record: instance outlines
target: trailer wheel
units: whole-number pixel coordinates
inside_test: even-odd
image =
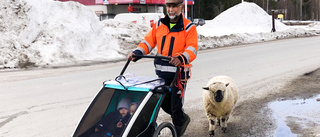
[[[162,123],[158,126],[153,134],[153,137],[177,137],[177,134],[175,128],[171,123],[167,122],[164,122]]]

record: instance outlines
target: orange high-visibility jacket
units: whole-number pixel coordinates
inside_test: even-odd
[[[167,56],[176,56],[183,55],[178,58],[186,64],[189,64],[196,58],[198,49],[198,39],[197,35],[196,26],[189,20],[180,15],[180,18],[176,24],[173,28],[169,29],[170,24],[169,19],[167,16],[161,19],[153,25],[152,30],[145,36],[144,41],[140,42],[135,52],[133,53],[139,53],[145,55],[150,53],[153,48],[157,47],[157,51],[158,55]],[[156,70],[163,72],[175,72],[176,68],[172,65],[167,63],[160,62],[155,61]]]

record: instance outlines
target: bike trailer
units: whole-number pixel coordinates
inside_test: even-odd
[[[153,135],[155,130],[157,126],[156,121],[160,107],[165,96],[170,90],[169,86],[165,86],[163,79],[146,77],[136,77],[132,75],[122,75],[124,71],[129,63],[128,61],[121,73],[116,79],[104,82],[102,89],[99,91],[90,104],[76,128],[73,134],[73,137],[89,137],[95,133],[95,126],[102,118],[106,116],[110,113],[117,110],[118,106],[117,106],[121,99],[126,98],[130,98],[131,101],[139,104],[136,108],[134,113],[132,114],[119,135],[115,135],[112,133],[108,133],[104,136],[108,136],[137,137],[149,137]],[[176,134],[172,125],[170,129],[172,133]]]

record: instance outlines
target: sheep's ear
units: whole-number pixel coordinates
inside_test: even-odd
[[[230,83],[228,83],[224,85],[226,86],[227,88],[229,84]]]
[[[201,87],[205,90],[209,90],[209,87]]]

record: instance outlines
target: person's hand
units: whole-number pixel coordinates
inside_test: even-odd
[[[128,60],[132,61],[136,59],[135,57],[131,57],[136,54],[133,53],[129,53],[127,57]]]
[[[100,131],[99,130],[98,128],[95,128],[95,131],[96,133]]]
[[[120,128],[123,126],[122,120],[121,122],[120,120],[117,124],[117,127]]]
[[[172,57],[169,63],[175,66],[178,66],[182,63],[179,58],[175,56],[176,57]]]

